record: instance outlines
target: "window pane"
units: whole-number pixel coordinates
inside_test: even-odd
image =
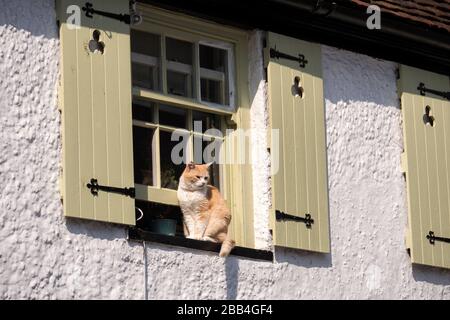
[[[179,178],[184,170],[186,161],[187,154],[186,149],[188,138],[182,138],[178,141],[171,141],[171,137],[172,133],[170,132],[160,131],[160,150],[161,182],[161,187],[171,189],[177,189],[178,185]],[[172,149],[177,146],[182,148],[178,148],[178,152],[174,152],[174,156],[178,159],[172,159],[171,155]],[[174,160],[176,163],[181,162],[180,164],[176,164],[172,161]]]
[[[192,97],[193,85],[193,71],[192,67],[193,63],[193,44],[189,42],[178,40],[171,38],[166,38],[166,58],[168,62],[167,65],[167,83],[168,93],[170,94],[187,97]]]
[[[174,95],[188,97],[192,97],[192,76],[185,74],[167,70],[167,85],[168,93]]]
[[[229,104],[228,72],[228,54],[226,50],[212,47],[204,45],[200,45],[199,48],[200,54],[201,80],[201,100],[221,104]]]
[[[221,117],[219,115],[208,113],[196,111],[192,111],[193,119],[193,125],[194,131],[203,133],[204,132],[209,129],[216,129],[220,130],[221,127],[220,124]],[[212,134],[215,135],[215,133]]]
[[[131,36],[132,66],[132,73],[133,85],[152,90],[160,90],[159,79],[160,36],[157,35],[136,30],[131,30]],[[133,56],[133,52],[142,55],[137,58]]]
[[[154,163],[153,159],[154,153],[154,144],[153,140],[154,134],[154,130],[135,126],[133,126],[133,143],[134,165],[134,173],[135,183],[151,186],[154,185],[154,176],[155,172],[153,167]]]
[[[137,86],[143,88],[158,91],[159,89],[159,85],[158,68],[134,62],[132,64],[132,72],[133,86]]]
[[[133,119],[148,122],[154,123],[154,103],[147,101],[139,100],[135,99],[134,101],[133,99],[132,110],[132,115]]]
[[[216,163],[215,163],[210,166],[210,182],[209,184],[214,186],[221,190],[220,181],[220,168],[218,164]]]
[[[211,102],[221,104],[228,104],[228,103],[225,98],[224,84],[223,82],[207,79],[201,78],[201,97],[202,101]]]
[[[131,51],[149,56],[160,57],[160,36],[153,34],[140,31],[136,30],[131,30],[131,35],[130,39],[131,43]]]
[[[186,129],[187,127],[187,113],[186,109],[178,108],[166,105],[159,105],[159,124],[166,125],[174,127]]]
[[[200,57],[200,67],[208,69],[218,71],[225,73],[227,72],[227,51],[222,49],[212,47],[204,45],[199,45]]]
[[[171,38],[166,38],[166,57],[168,61],[178,62],[189,65],[192,65],[193,58],[193,44],[189,42],[179,40]]]

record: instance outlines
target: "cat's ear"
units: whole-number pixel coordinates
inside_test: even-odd
[[[191,161],[191,162],[187,164],[186,168],[188,171],[194,169],[195,169],[195,163]]]
[[[215,162],[210,162],[206,164],[206,168],[208,168]]]

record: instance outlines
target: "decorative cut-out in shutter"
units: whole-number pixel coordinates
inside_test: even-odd
[[[273,147],[277,140],[272,137],[272,164],[278,156],[274,153],[279,152],[279,171],[272,176],[272,213],[274,245],[320,252],[330,252],[329,235],[327,171],[323,87],[321,71],[321,46],[269,32],[267,41],[268,75],[271,126],[272,130],[279,130],[279,148]],[[273,54],[275,48],[278,54]]]
[[[449,77],[402,65],[400,69],[399,89],[403,119],[404,144],[406,159],[406,176],[408,200],[408,219],[411,256],[413,263],[450,268],[450,243],[443,240],[450,238],[450,103],[442,93],[450,91],[450,82]],[[427,89],[423,91],[424,83]]]
[[[68,26],[68,18],[74,13],[67,10],[70,6],[76,5],[81,9],[87,1],[75,0],[57,0],[60,28],[61,54],[61,75],[60,102],[62,113],[63,141],[63,196],[64,212],[66,216],[133,225],[135,221],[134,199],[119,192],[105,192],[122,188],[134,188],[132,152],[131,83],[130,52],[130,26],[120,21],[99,15],[94,15],[90,18],[81,13],[81,26]],[[129,0],[114,0],[104,1],[92,0],[91,2],[96,9],[116,13],[129,13]],[[100,192],[92,193],[88,185],[94,178],[98,183]],[[108,189],[102,186],[114,187]]]

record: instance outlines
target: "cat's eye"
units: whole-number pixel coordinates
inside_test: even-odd
[[[201,178],[201,176],[196,176],[196,178],[200,180]]]

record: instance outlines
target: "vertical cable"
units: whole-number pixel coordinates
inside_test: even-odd
[[[148,296],[147,281],[148,276],[147,273],[147,264],[146,247],[146,243],[147,242],[143,241],[143,253],[144,271],[144,300],[148,300]]]

